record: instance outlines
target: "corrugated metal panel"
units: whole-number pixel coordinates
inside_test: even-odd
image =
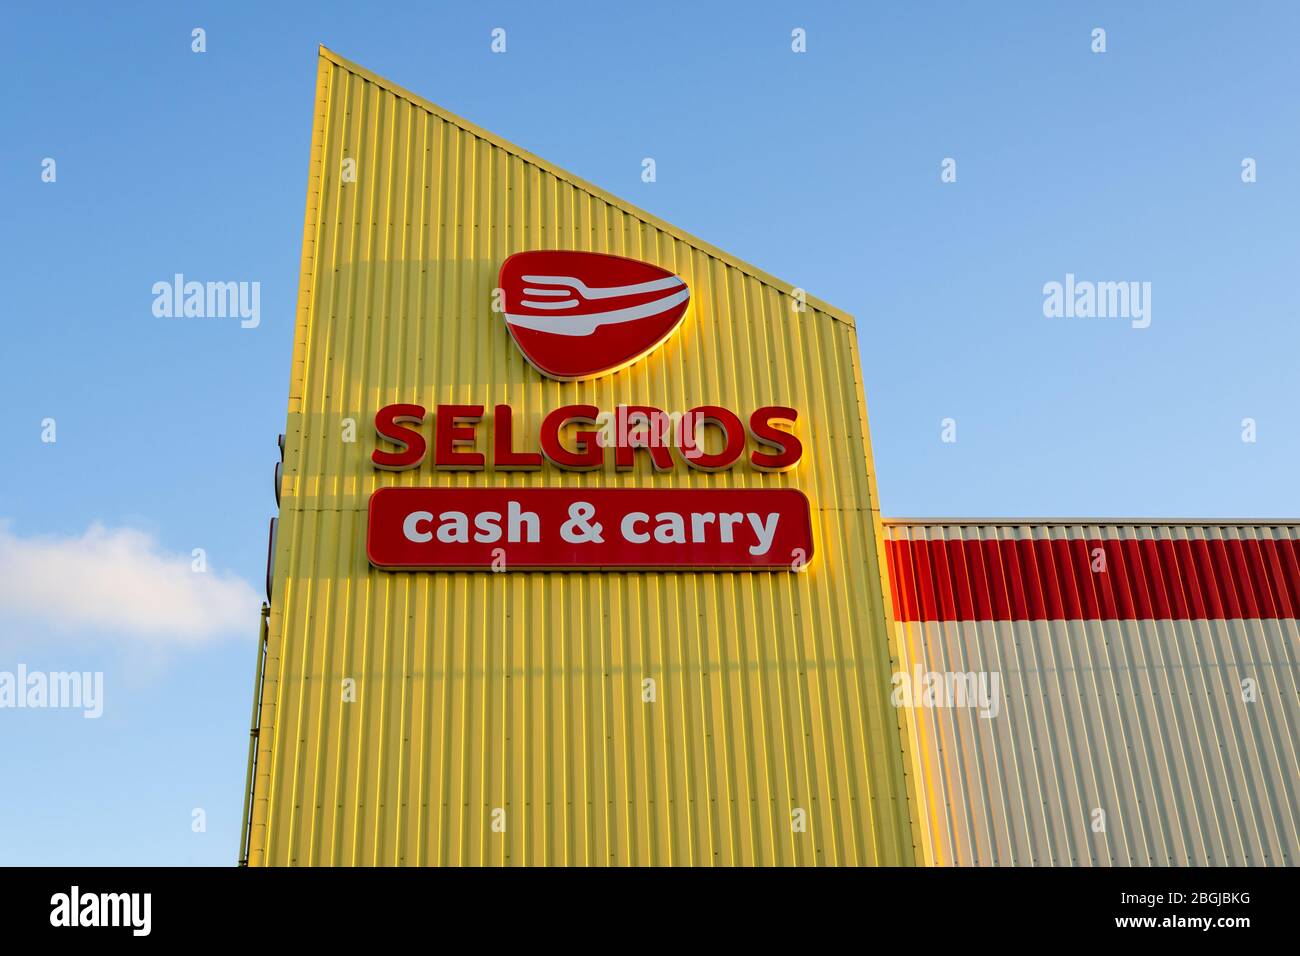
[[[905,714],[925,796],[919,828],[924,859],[931,864],[1022,865],[1295,865],[1300,857],[1300,706],[1297,640],[1300,635],[1300,525],[1293,523],[1100,523],[942,521],[885,521],[898,638],[908,677],[897,681],[894,700]],[[944,693],[927,699],[899,691],[925,685],[928,674],[972,674],[991,693],[971,708]]]
[[[806,313],[793,311],[790,287],[322,50],[308,205],[250,854],[251,864],[900,864],[914,861],[900,718],[887,701],[890,660],[879,523],[854,328],[849,317],[811,299]],[[368,496],[381,485],[485,485],[796,487],[812,501],[816,557],[804,573],[386,573],[370,569],[362,546]],[[791,473],[653,473],[644,459],[633,473],[515,473],[377,472],[369,462],[373,413],[385,403],[512,404],[518,434],[535,434],[543,414],[565,403],[640,404],[683,410],[707,402],[746,411],[774,402],[797,407],[805,458]],[[632,256],[671,269],[692,287],[692,307],[681,329],[660,350],[618,374],[580,384],[545,381],[527,366],[489,305],[498,267],[507,254],[531,248],[568,248]],[[642,703],[642,679],[658,681],[657,703]],[[342,681],[356,679],[357,702],[342,703]],[[808,832],[792,832],[791,812],[806,811]],[[341,181],[343,160],[356,159],[356,182]],[[504,834],[490,826],[496,808],[506,810]],[[347,419],[356,422],[357,442],[342,440]]]

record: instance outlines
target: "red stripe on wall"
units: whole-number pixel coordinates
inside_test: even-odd
[[[1000,540],[976,539],[887,541],[895,617],[901,621],[1170,620],[1287,619],[1300,617],[1300,540],[1148,539]]]

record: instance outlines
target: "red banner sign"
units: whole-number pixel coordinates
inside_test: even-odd
[[[373,566],[388,570],[689,569],[756,571],[801,570],[810,562],[813,550],[809,503],[801,491],[788,489],[442,488],[388,487],[375,492],[370,501],[366,551]]]

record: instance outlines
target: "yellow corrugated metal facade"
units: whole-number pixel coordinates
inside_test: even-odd
[[[923,862],[939,865],[1296,865],[1300,857],[1300,527],[1296,523],[968,521],[886,520],[900,651],[907,673],[998,675],[991,706],[904,706],[915,764],[926,791],[918,827]]]
[[[892,671],[878,508],[852,318],[813,300],[796,312],[790,287],[323,50],[320,63],[272,602],[252,804],[250,864],[620,864],[911,864],[906,737],[887,695]],[[390,573],[370,568],[364,546],[367,499],[381,485],[477,486],[794,487],[811,501],[816,558],[803,573]],[[648,404],[668,410],[713,403],[745,412],[769,403],[795,406],[805,457],[792,472],[654,473],[641,455],[635,471],[505,473],[379,472],[370,464],[375,411],[396,402],[511,404],[517,436],[534,436],[544,413],[566,404]],[[528,366],[490,305],[500,263],[512,252],[549,247],[605,252],[653,262],[687,280],[693,303],[680,330],[654,353],[617,374],[578,384],[547,381]],[[655,702],[642,702],[646,677],[658,683]],[[345,160],[355,160],[355,182],[341,176]],[[355,680],[356,702],[343,700],[347,678]],[[806,832],[791,826],[798,809],[806,815]]]

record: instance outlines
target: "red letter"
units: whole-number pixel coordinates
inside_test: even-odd
[[[482,419],[483,405],[439,405],[436,410],[434,467],[447,470],[483,470],[485,460],[483,453],[458,451],[455,446],[474,443],[475,438],[475,424]],[[469,422],[467,426],[458,426],[457,421]]]
[[[698,470],[717,471],[729,469],[743,454],[745,446],[745,430],[740,420],[733,412],[718,406],[699,406],[688,411],[682,421],[678,444],[687,465]],[[713,424],[723,430],[725,441],[723,450],[716,454],[704,453],[701,434],[706,424]]]
[[[512,447],[512,410],[510,405],[495,405],[493,428],[493,465],[496,470],[519,471],[534,471],[540,469],[542,464],[542,456],[536,452],[513,452]]]
[[[618,471],[628,471],[634,468],[636,448],[644,448],[649,451],[654,469],[658,472],[672,471],[674,465],[669,446],[671,442],[671,422],[668,416],[658,408],[638,405],[627,406],[619,405],[615,413],[616,434],[615,445],[615,466]],[[639,430],[642,424],[644,418],[645,431]]]
[[[587,405],[573,405],[557,408],[546,416],[541,427],[540,442],[543,454],[557,466],[570,470],[587,471],[600,468],[603,462],[603,450],[598,441],[598,433],[593,431],[580,431],[576,433],[576,451],[571,451],[564,447],[559,438],[559,430],[570,421],[586,424],[595,425],[599,411],[598,407]]]
[[[417,467],[424,459],[427,447],[424,437],[415,430],[403,427],[400,423],[423,425],[426,413],[425,407],[411,404],[393,404],[381,408],[375,415],[375,428],[379,437],[401,447],[401,451],[395,453],[375,449],[372,455],[372,462],[376,468],[393,471],[400,471]]]
[[[755,469],[770,472],[787,471],[799,462],[802,456],[802,444],[792,433],[775,427],[772,422],[783,421],[790,423],[792,430],[798,414],[795,408],[776,406],[765,406],[754,411],[750,418],[750,432],[756,442],[766,447],[776,449],[776,454],[756,450],[751,455],[751,464]]]

